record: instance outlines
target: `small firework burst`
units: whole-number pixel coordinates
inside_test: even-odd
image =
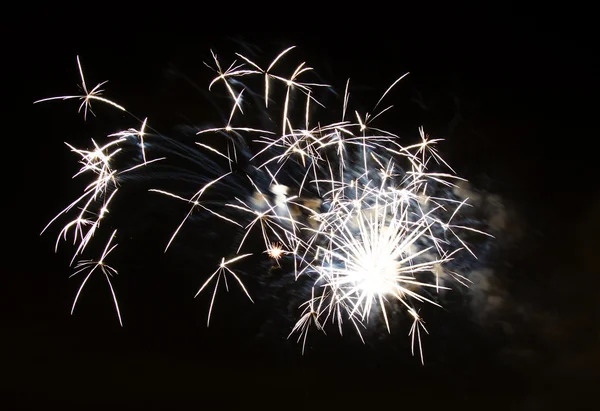
[[[277,262],[281,259],[285,252],[282,247],[283,247],[281,243],[277,242],[270,244],[267,249],[266,252],[268,256]]]

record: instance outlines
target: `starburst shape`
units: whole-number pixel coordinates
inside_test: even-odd
[[[79,56],[77,56],[77,62],[81,79],[81,85],[79,86],[83,94],[79,95],[69,95],[46,98],[35,101],[34,104],[47,101],[56,100],[78,99],[82,101],[78,111],[79,113],[83,108],[84,114],[84,121],[86,120],[88,111],[95,115],[92,109],[91,104],[92,100],[103,102],[121,110],[126,111],[124,107],[112,101],[100,96],[105,91],[100,88],[108,82],[105,81],[98,84],[90,90],[88,91]]]

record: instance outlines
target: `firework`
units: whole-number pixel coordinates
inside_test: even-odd
[[[294,287],[299,278],[310,279],[305,301],[299,306],[300,316],[289,335],[298,334],[304,348],[310,327],[324,332],[327,324],[334,324],[342,334],[344,322],[349,322],[360,337],[369,325],[382,320],[391,333],[390,309],[402,308],[412,323],[410,333],[413,355],[417,349],[423,362],[421,331],[428,332],[418,312],[421,304],[440,305],[434,295],[451,284],[441,285],[440,278],[446,273],[464,286],[468,280],[466,276],[445,268],[462,249],[475,256],[462,233],[489,236],[484,231],[459,222],[461,208],[468,206],[467,200],[458,198],[450,191],[461,180],[435,149],[439,139],[432,139],[419,128],[420,142],[403,146],[398,135],[375,126],[375,121],[390,110],[391,106],[378,109],[390,92],[407,74],[402,75],[384,92],[371,113],[352,112],[348,80],[340,107],[326,109],[316,95],[328,92],[331,86],[306,80],[312,69],[302,62],[287,75],[281,74],[284,57],[295,47],[289,47],[263,66],[241,54],[227,66],[212,52],[212,64],[205,64],[218,74],[209,84],[209,90],[221,88],[230,99],[229,115],[224,125],[196,131],[198,140],[194,149],[147,131],[151,129],[145,118],[139,130],[132,128],[110,134],[106,144],[98,144],[92,139],[93,150],[70,149],[79,156],[82,167],[78,173],[95,176],[82,194],[45,227],[43,232],[61,216],[70,214],[77,205],[80,211],[60,231],[56,245],[72,231],[75,251],[72,263],[81,255],[98,230],[120,185],[135,182],[126,178],[133,173],[141,174],[172,156],[190,160],[197,166],[181,180],[199,182],[191,194],[157,187],[149,190],[188,204],[189,209],[165,246],[168,250],[191,217],[201,212],[218,219],[238,230],[241,236],[231,244],[231,255],[222,258],[217,270],[205,280],[196,295],[215,282],[208,312],[209,324],[220,280],[228,287],[227,276],[233,277],[251,301],[250,295],[241,278],[229,266],[251,255],[262,255],[281,271],[289,271],[289,287]],[[79,261],[76,273],[90,269],[74,299],[73,309],[83,287],[94,271],[102,272],[109,283],[119,320],[121,316],[110,278],[118,272],[103,261],[116,245],[111,246],[115,231],[99,259]],[[80,99],[85,119],[92,100],[126,111],[122,106],[100,96],[102,83],[88,91],[78,56],[77,61],[83,94],[48,98],[37,101]],[[208,134],[223,136],[223,145],[210,145],[202,140]],[[149,159],[148,148],[161,147],[165,156]],[[331,121],[319,117],[318,109],[327,113],[338,112],[338,118]],[[127,155],[127,168],[115,168],[115,158]],[[270,120],[268,127],[255,125],[266,112]],[[247,240],[255,234],[260,238],[259,245]],[[140,149],[141,157],[133,154],[132,148]],[[253,78],[258,79],[258,87],[253,89]]]

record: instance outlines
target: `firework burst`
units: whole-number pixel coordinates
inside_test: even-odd
[[[447,287],[439,282],[445,266],[462,250],[476,256],[462,236],[463,232],[487,236],[484,231],[458,222],[461,208],[468,206],[467,200],[451,195],[451,189],[461,180],[435,149],[439,139],[431,139],[421,128],[419,143],[403,145],[397,135],[375,126],[375,121],[392,108],[378,109],[390,92],[407,74],[402,75],[384,92],[371,113],[352,112],[347,81],[337,120],[325,121],[314,112],[325,107],[316,96],[329,90],[330,86],[305,79],[313,70],[303,62],[286,75],[281,74],[284,57],[295,47],[289,47],[263,66],[243,55],[226,66],[213,52],[210,67],[217,75],[209,84],[209,90],[222,88],[230,100],[229,114],[223,126],[197,130],[199,140],[209,133],[223,137],[223,144],[214,146],[200,140],[193,149],[147,131],[151,129],[145,118],[139,130],[132,128],[110,134],[106,143],[98,144],[92,139],[92,150],[70,149],[80,157],[82,167],[77,175],[95,175],[82,194],[45,227],[43,232],[61,216],[71,214],[77,205],[79,211],[60,231],[57,243],[72,231],[75,250],[73,259],[82,254],[97,231],[120,187],[132,173],[143,173],[170,156],[190,159],[197,167],[181,180],[201,182],[188,194],[157,187],[149,191],[187,203],[189,209],[165,247],[170,247],[193,214],[199,211],[217,219],[239,231],[241,238],[231,244],[231,254],[222,258],[217,270],[205,280],[196,295],[215,282],[208,314],[208,322],[214,307],[217,289],[222,279],[228,289],[227,276],[234,278],[248,298],[252,299],[241,278],[229,265],[252,255],[262,255],[280,270],[289,269],[289,288],[301,277],[310,279],[305,301],[299,306],[300,316],[289,335],[298,334],[304,350],[309,328],[325,332],[326,324],[334,323],[342,334],[344,322],[349,322],[360,337],[367,326],[382,320],[390,333],[390,307],[401,307],[412,322],[409,333],[414,354],[417,349],[423,362],[421,331],[428,332],[418,312],[421,304],[441,305],[434,295]],[[103,262],[116,245],[111,246],[115,231],[100,258],[79,263],[76,273],[90,269],[76,296],[73,308],[86,281],[95,270],[101,271],[108,281],[120,322],[121,316],[110,278],[117,272]],[[123,110],[122,106],[100,96],[102,83],[88,91],[78,56],[77,61],[84,94],[48,98],[37,101],[80,99],[85,119],[92,100]],[[148,147],[163,147],[164,157],[149,159]],[[128,155],[128,167],[115,169],[115,158]],[[268,127],[253,124],[265,112],[271,120]],[[448,270],[458,283],[467,284],[467,276]],[[259,244],[246,240],[255,233],[260,237]],[[139,149],[142,157],[131,155],[131,146]],[[253,78],[258,79],[258,88],[253,89]]]

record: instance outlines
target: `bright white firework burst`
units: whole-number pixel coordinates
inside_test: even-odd
[[[291,47],[278,54],[265,68],[241,54],[226,70],[216,54],[212,53],[213,64],[208,66],[217,73],[208,88],[222,86],[231,100],[230,113],[224,127],[200,130],[197,134],[216,133],[227,136],[225,150],[198,141],[197,145],[209,155],[226,160],[230,170],[203,184],[190,199],[168,190],[156,189],[149,190],[189,203],[190,210],[173,234],[167,249],[193,212],[198,208],[240,228],[245,233],[230,255],[222,258],[218,268],[203,284],[198,294],[216,279],[208,313],[209,322],[221,276],[227,286],[227,273],[237,281],[248,298],[252,299],[242,281],[229,265],[254,253],[241,252],[251,232],[258,230],[263,240],[263,252],[277,264],[286,259],[292,262],[295,280],[304,275],[311,279],[310,297],[301,306],[302,312],[290,335],[297,333],[303,352],[310,327],[323,331],[326,323],[336,323],[341,334],[343,321],[349,321],[360,337],[373,315],[382,318],[390,332],[388,312],[391,305],[404,307],[412,322],[410,333],[413,355],[417,347],[422,361],[421,330],[428,332],[418,312],[419,303],[437,304],[424,290],[442,288],[439,278],[444,272],[444,264],[462,249],[474,254],[459,234],[466,230],[484,235],[490,235],[469,226],[453,224],[459,210],[468,204],[450,197],[437,196],[431,186],[452,187],[460,179],[435,150],[437,140],[431,139],[419,128],[421,142],[403,146],[395,134],[372,126],[374,120],[389,110],[392,106],[376,111],[388,93],[406,74],[397,79],[384,93],[374,108],[374,114],[351,112],[348,81],[338,121],[326,124],[314,119],[313,106],[325,106],[313,95],[329,85],[300,81],[312,69],[302,62],[287,76],[274,74],[282,58],[295,47]],[[82,254],[97,231],[124,175],[166,158],[147,159],[144,140],[148,121],[144,119],[139,130],[131,129],[110,134],[108,143],[98,144],[92,139],[93,150],[81,150],[68,145],[79,156],[82,167],[77,174],[96,174],[84,193],[54,218],[42,232],[59,218],[76,207],[81,211],[60,230],[57,243],[71,231],[76,249],[72,262]],[[238,212],[234,215],[213,209],[202,202],[212,188],[233,176],[232,164],[238,161],[239,150],[249,150],[248,141],[263,147],[248,155],[255,173],[246,175],[255,191],[250,198],[234,197],[221,208]],[[120,322],[121,315],[110,278],[117,272],[103,261],[115,247],[110,245],[116,234],[115,230],[99,260],[84,260],[78,264],[76,274],[88,267],[92,267],[78,290],[73,309],[86,282],[97,268],[107,278]],[[80,98],[85,117],[94,100],[127,111],[120,105],[101,96],[101,83],[88,92],[80,60],[76,57],[84,94],[47,98],[35,102]],[[133,141],[141,148],[141,162],[122,170],[114,169],[113,159],[122,154],[120,146]],[[242,123],[249,110],[260,110],[280,120],[268,131]],[[245,99],[251,92],[249,78],[261,77],[263,99]],[[279,176],[293,169],[302,171],[296,185],[282,185]],[[279,106],[273,96],[282,86],[284,95]],[[269,180],[268,188],[260,187],[256,175]],[[449,272],[461,284],[467,279],[457,273]],[[298,113],[296,98],[299,94],[304,101]]]

